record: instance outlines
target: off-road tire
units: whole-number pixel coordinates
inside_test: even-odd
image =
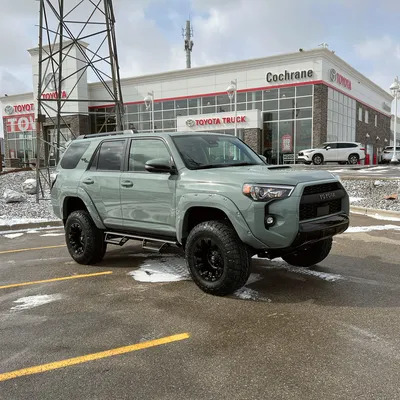
[[[348,163],[351,165],[355,165],[357,164],[359,160],[359,156],[356,154],[353,154],[349,155],[348,159]]]
[[[72,258],[79,264],[90,265],[96,264],[102,260],[106,252],[107,244],[104,240],[104,235],[102,231],[98,229],[87,211],[83,210],[79,210],[71,213],[68,217],[65,226],[65,238],[68,250]],[[80,229],[82,232],[83,238],[79,252],[77,248],[79,244],[75,246],[76,240],[70,236],[75,236]]]
[[[251,268],[251,262],[250,257],[245,245],[240,239],[232,226],[222,221],[206,221],[195,226],[191,231],[188,236],[185,248],[185,252],[186,262],[191,276],[196,285],[206,293],[219,296],[225,296],[231,294],[245,285],[249,277]],[[196,254],[203,254],[199,248],[199,242],[202,246],[206,243],[214,243],[223,262],[223,270],[220,277],[212,282],[203,277],[198,269],[201,262]],[[207,268],[212,268],[209,263]],[[207,251],[210,253],[211,249]]]
[[[295,253],[286,256],[282,256],[282,259],[289,264],[294,266],[303,267],[309,267],[319,263],[323,260],[329,255],[332,246],[333,238],[328,238],[323,240],[310,245],[310,246]]]
[[[322,165],[324,161],[324,159],[322,155],[320,154],[316,154],[312,157],[312,161],[314,165]]]

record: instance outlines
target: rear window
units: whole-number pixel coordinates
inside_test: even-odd
[[[60,164],[61,168],[66,169],[75,169],[78,164],[81,158],[90,145],[89,141],[84,142],[83,140],[78,142],[72,142],[66,151],[62,159]]]

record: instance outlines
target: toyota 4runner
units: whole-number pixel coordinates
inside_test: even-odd
[[[268,166],[263,159],[237,137],[214,133],[184,133],[137,134],[125,131],[81,136],[71,143],[61,158],[52,184],[51,195],[54,212],[64,223],[67,248],[72,258],[80,264],[95,264],[103,259],[108,244],[123,245],[130,239],[142,241],[143,247],[159,251],[166,243],[183,247],[188,268],[193,280],[203,291],[216,295],[227,295],[242,287],[249,277],[252,257],[256,255],[270,259],[281,257],[288,263],[300,267],[308,267],[320,262],[328,256],[332,245],[332,237],[345,231],[349,224],[349,197],[337,177],[326,171],[294,171],[288,166]]]

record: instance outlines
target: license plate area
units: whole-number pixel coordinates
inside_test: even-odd
[[[323,206],[317,207],[317,217],[325,216],[329,214],[329,205],[327,205]]]

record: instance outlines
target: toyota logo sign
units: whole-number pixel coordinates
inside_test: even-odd
[[[332,70],[331,68],[329,72],[330,74],[330,80],[334,82],[336,82],[337,76],[336,70],[332,68]]]
[[[195,125],[195,120],[190,118],[186,120],[186,126],[190,128],[193,128]]]
[[[8,115],[12,115],[14,111],[14,107],[10,105],[7,105],[4,109],[5,113]]]

